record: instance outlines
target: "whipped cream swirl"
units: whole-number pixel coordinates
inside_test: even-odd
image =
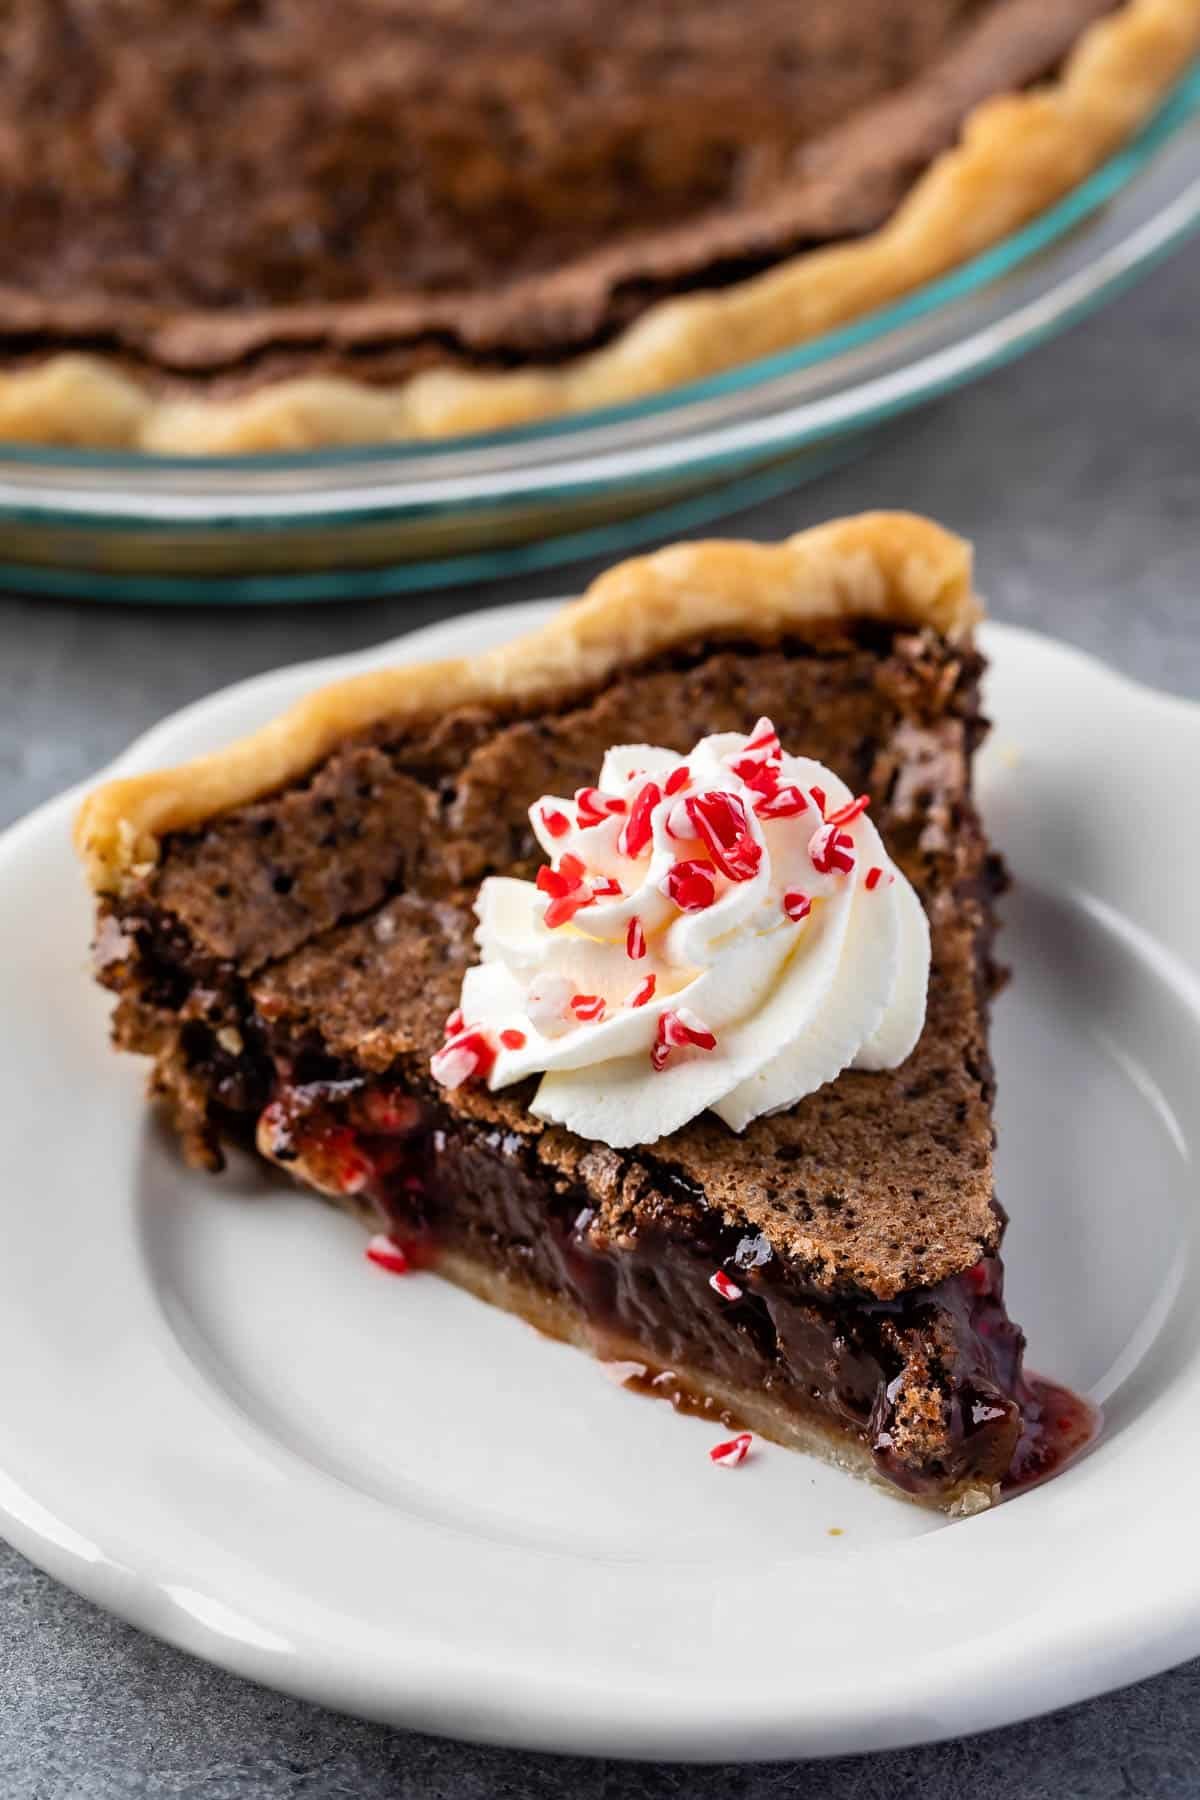
[[[924,1024],[930,953],[927,920],[912,887],[890,860],[862,798],[820,763],[784,753],[771,723],[762,719],[752,733],[708,736],[686,757],[648,745],[619,746],[607,752],[597,786],[568,798],[544,797],[530,809],[531,827],[550,860],[535,883],[500,877],[486,879],[477,900],[479,963],[469,969],[432,1072],[447,1086],[480,1077],[494,1090],[541,1072],[533,1114],[616,1149],[655,1142],[708,1108],[738,1132],[758,1116],[787,1108],[846,1069],[892,1069],[910,1055]]]

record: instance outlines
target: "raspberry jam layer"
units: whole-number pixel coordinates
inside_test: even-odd
[[[991,1256],[946,1281],[887,1300],[817,1290],[776,1257],[767,1238],[728,1227],[692,1185],[664,1170],[665,1203],[615,1228],[582,1187],[555,1187],[524,1139],[444,1114],[424,1101],[355,1080],[281,1087],[259,1122],[259,1148],[303,1181],[370,1214],[402,1248],[411,1266],[434,1267],[448,1251],[516,1281],[584,1320],[599,1355],[607,1344],[636,1345],[647,1363],[634,1386],[738,1426],[737,1408],[696,1388],[707,1378],[722,1395],[765,1396],[776,1414],[850,1435],[869,1451],[878,1474],[914,1498],[944,1501],[969,1488],[1013,1494],[1053,1474],[1095,1435],[1098,1420],[1084,1400],[1023,1370],[1024,1335],[1006,1313],[1001,1259]]]

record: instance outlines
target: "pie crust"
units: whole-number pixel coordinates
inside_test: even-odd
[[[472,704],[493,704],[515,711],[596,687],[614,670],[694,639],[728,637],[743,629],[765,637],[836,618],[872,618],[933,628],[951,639],[967,633],[981,612],[971,584],[971,551],[968,543],[916,514],[873,512],[827,523],[773,546],[722,540],[678,545],[620,564],[597,579],[582,599],[560,611],[542,629],[472,659],[410,664],[354,676],[321,688],[260,730],[228,747],[175,768],[109,782],[87,797],[76,820],[76,844],[95,892],[113,893],[156,861],[159,839],[273,791],[313,767],[341,741],[382,719],[411,725]]]
[[[959,144],[934,161],[883,227],[853,241],[803,252],[730,287],[658,301],[609,345],[558,364],[501,371],[431,368],[382,388],[334,376],[287,377],[238,396],[200,399],[159,394],[104,356],[62,352],[33,367],[0,374],[0,439],[205,455],[281,451],[488,431],[629,401],[786,348],[876,308],[984,250],[1068,192],[1136,130],[1200,48],[1199,0],[1127,0],[1118,10],[1083,32],[1057,79],[1029,91],[996,95],[967,115]]]

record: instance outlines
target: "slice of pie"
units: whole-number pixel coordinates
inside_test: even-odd
[[[115,1042],[154,1059],[153,1085],[195,1165],[219,1170],[225,1143],[249,1147],[369,1222],[381,1261],[432,1269],[684,1405],[797,1448],[814,1449],[928,1505],[971,1511],[1054,1466],[1084,1427],[1080,1408],[1022,1373],[1023,1336],[1004,1311],[987,1034],[995,895],[1004,882],[971,800],[970,761],[983,733],[968,547],[936,526],[909,515],[869,514],[808,531],[777,547],[718,542],[678,546],[616,568],[536,633],[474,659],[375,671],[323,689],[252,737],[182,768],[110,783],[85,802],[77,840],[99,899],[98,978],[116,993]]]
[[[1200,48],[1199,0],[737,0],[651,0],[601,11],[592,0],[339,0],[191,0],[90,0],[86,7],[8,0],[0,43],[0,169],[5,255],[0,277],[0,437],[188,452],[260,450],[477,431],[631,399],[788,346],[872,309],[979,252],[1067,192],[1133,133]]]

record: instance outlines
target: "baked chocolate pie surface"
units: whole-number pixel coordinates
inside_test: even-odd
[[[1077,182],[1132,131],[1200,45],[1198,0],[811,0],[783,9],[766,0],[649,0],[598,22],[591,0],[518,0],[507,6],[415,0],[262,0],[174,6],[167,0],[91,0],[85,7],[18,0],[6,10],[0,71],[0,189],[6,256],[0,279],[0,434],[171,449],[257,449],[480,429],[632,397],[795,342],[875,306],[991,243]]]
[[[110,784],[84,804],[77,839],[99,898],[97,974],[116,994],[115,1043],[154,1059],[152,1082],[195,1164],[218,1170],[226,1143],[249,1146],[389,1234],[409,1257],[607,1360],[641,1365],[640,1384],[685,1405],[841,1462],[931,1505],[971,1511],[1053,1467],[1088,1431],[1078,1403],[1022,1374],[1023,1336],[1005,1313],[999,1249],[1005,1222],[993,1196],[988,1004],[995,985],[993,900],[1003,881],[970,798],[970,759],[982,733],[967,547],[929,523],[903,515],[867,515],[810,531],[780,546],[686,545],[617,568],[536,636],[466,663],[412,666],[335,684],[244,743],[180,769]],[[487,874],[531,875],[540,861],[526,811],[539,795],[584,786],[611,744],[654,740],[685,753],[701,732],[748,730],[767,712],[785,740],[841,770],[867,793],[896,865],[914,885],[930,922],[932,962],[926,1022],[914,1053],[895,1071],[844,1073],[780,1115],[758,1119],[739,1136],[707,1114],[651,1146],[616,1152],[533,1117],[523,1088],[439,1087],[429,1068],[473,953],[474,897]]]

